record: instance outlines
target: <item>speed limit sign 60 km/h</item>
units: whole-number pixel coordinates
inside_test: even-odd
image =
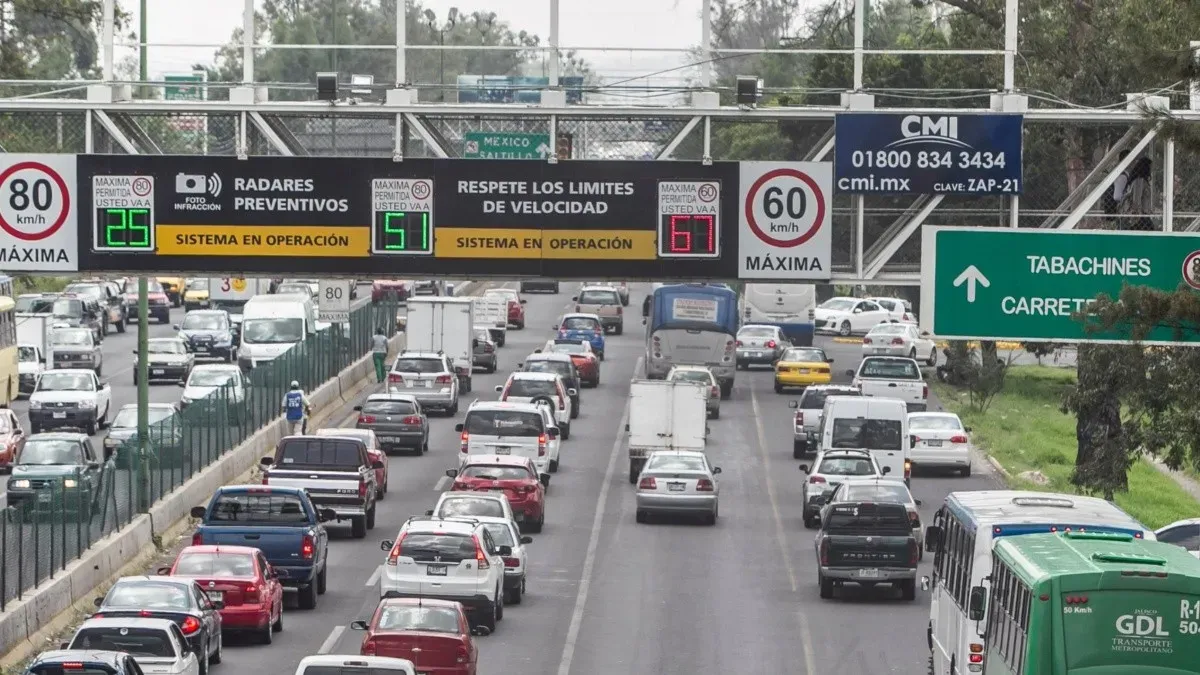
[[[0,154],[0,267],[6,271],[39,272],[76,271],[78,267],[78,229],[76,219],[76,155],[42,155]]]
[[[738,261],[739,278],[771,280],[829,280],[831,272],[831,223],[832,167],[830,163],[796,162],[740,162],[740,219]]]

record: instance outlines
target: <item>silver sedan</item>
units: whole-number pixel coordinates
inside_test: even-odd
[[[719,482],[716,477],[721,471],[720,467],[712,467],[704,453],[692,451],[656,451],[650,455],[638,478],[636,498],[636,521],[645,524],[652,514],[698,514],[703,516],[707,524],[715,525],[719,514]]]
[[[779,327],[771,325],[745,325],[738,332],[736,338],[736,364],[738,368],[747,368],[752,365],[774,365],[782,356],[791,344]]]

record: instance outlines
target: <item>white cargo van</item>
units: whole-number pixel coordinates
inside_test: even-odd
[[[629,419],[628,423],[629,483],[634,484],[651,452],[659,450],[705,451],[707,435],[707,406],[708,386],[699,382],[684,380],[647,380],[631,381]]]
[[[317,309],[312,299],[301,295],[258,295],[247,301],[243,309],[243,316],[238,355],[239,365],[246,370],[252,369],[279,356],[292,347],[314,336],[317,330]]]
[[[439,296],[411,297],[407,302],[406,351],[439,352],[451,358],[458,378],[461,392],[466,393],[472,391],[472,378],[474,354],[474,306],[471,298],[459,298]]]
[[[881,468],[890,466],[889,477],[903,477],[908,484],[911,471],[910,443],[908,427],[908,411],[905,401],[876,397],[842,396],[831,396],[826,399],[818,432],[821,452],[838,449],[860,449],[870,451]]]

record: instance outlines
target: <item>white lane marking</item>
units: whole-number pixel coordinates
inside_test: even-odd
[[[443,475],[435,484],[434,489],[438,491],[443,491],[451,480],[448,476]]]
[[[618,433],[613,445],[597,502],[579,585],[560,663],[557,671],[558,675],[569,675],[589,591],[608,494],[615,473],[617,461],[625,440],[623,432],[629,417],[630,399],[627,398],[621,418],[617,425]],[[639,357],[635,365],[634,376],[640,371],[645,357]]]
[[[798,590],[797,577],[791,559],[791,553],[788,549],[778,499],[772,478],[771,465],[759,403],[755,389],[751,385],[750,390],[753,416],[755,421],[759,453],[762,459],[766,482],[767,492],[776,532],[775,537],[781,551],[782,560],[793,594]],[[802,611],[797,611],[800,637],[804,653],[805,667],[807,675],[815,675],[816,671],[812,645],[812,638]]]
[[[332,629],[330,634],[322,644],[316,654],[328,654],[335,646],[345,629],[345,626],[337,626]]]
[[[371,587],[376,585],[381,575],[383,566],[379,564],[376,568],[372,574],[364,584],[365,587]]]

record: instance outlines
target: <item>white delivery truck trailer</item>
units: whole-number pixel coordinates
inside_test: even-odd
[[[210,305],[211,309],[225,309],[229,314],[236,333],[240,332],[245,306],[248,301],[257,295],[267,295],[270,290],[270,280],[263,278],[227,278],[213,278],[209,280]]]
[[[651,453],[660,450],[705,451],[707,433],[706,386],[702,383],[678,380],[647,380],[631,381],[628,433],[629,481],[633,485]]]
[[[471,298],[474,308],[474,317],[478,326],[486,326],[492,340],[498,348],[505,346],[508,321],[508,297],[496,294],[486,294]]]
[[[51,354],[48,346],[49,336],[52,329],[52,316],[48,314],[34,314],[18,313],[15,318],[17,342],[19,347],[30,347],[36,351],[36,360],[20,359],[18,363],[19,371],[20,389],[22,393],[30,393],[37,378],[43,371],[54,367]]]
[[[440,352],[450,357],[460,382],[460,391],[466,393],[472,391],[472,371],[475,316],[472,299],[440,296],[409,297],[407,303],[406,352]]]

